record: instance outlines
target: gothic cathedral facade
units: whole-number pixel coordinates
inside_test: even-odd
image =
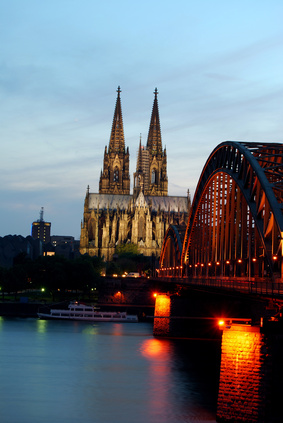
[[[88,186],[85,198],[83,220],[81,224],[80,253],[104,257],[107,261],[112,259],[117,244],[126,243],[132,243],[138,246],[139,253],[149,256],[154,255],[159,258],[165,233],[169,225],[185,226],[187,222],[190,206],[189,192],[186,197],[168,196],[167,158],[166,149],[162,148],[161,130],[157,96],[157,88],[154,93],[154,99],[146,147],[142,146],[140,139],[136,168],[133,184],[133,194],[130,194],[129,153],[129,148],[125,146],[124,130],[121,103],[121,90],[118,86],[116,102],[109,145],[105,147],[103,165],[99,182],[99,193],[91,193]]]

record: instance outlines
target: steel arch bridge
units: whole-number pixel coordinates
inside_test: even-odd
[[[204,167],[198,183],[183,241],[180,249],[181,236],[176,234],[177,228],[169,228],[165,236],[162,248],[160,260],[159,276],[168,276],[196,278],[221,278],[254,280],[262,278],[283,281],[283,144],[267,143],[252,143],[227,141],[220,144],[213,150]]]

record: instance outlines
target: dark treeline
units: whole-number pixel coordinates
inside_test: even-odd
[[[98,293],[99,288],[105,279],[100,275],[121,275],[127,272],[138,272],[142,275],[151,275],[155,264],[155,257],[148,257],[138,254],[137,247],[130,244],[131,245],[118,246],[112,261],[107,263],[104,262],[103,258],[84,255],[71,260],[59,255],[49,256],[40,256],[35,261],[27,257],[25,253],[21,253],[16,256],[12,267],[8,269],[0,266],[0,286],[3,300],[8,296],[12,296],[16,299],[19,294],[31,296],[33,292],[42,297],[54,299],[62,299],[66,293],[82,293],[85,295]]]
[[[13,266],[8,269],[4,268],[0,268],[0,276],[2,297],[4,298],[4,293],[8,294],[12,293],[16,296],[18,292],[29,292],[45,290],[46,295],[50,294],[54,300],[56,295],[60,292],[62,296],[66,291],[78,291],[86,293],[99,286],[101,270],[106,266],[102,259],[97,257],[81,256],[72,260],[67,259],[61,256],[40,256],[34,261],[26,257],[25,253],[21,253],[15,257]]]

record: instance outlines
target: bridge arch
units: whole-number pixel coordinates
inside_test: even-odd
[[[167,230],[165,236],[160,258],[159,276],[172,276],[181,277],[182,271],[181,262],[183,242],[186,229],[186,225],[170,225]]]
[[[223,276],[239,278],[270,277],[282,280],[283,268],[282,258],[283,240],[283,144],[263,143],[249,143],[228,141],[218,145],[212,152],[204,167],[197,186],[185,235],[182,249],[181,262],[183,269],[183,276],[208,277]],[[165,237],[162,250],[167,248]]]

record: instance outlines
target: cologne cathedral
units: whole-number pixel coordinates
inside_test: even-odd
[[[83,220],[81,224],[80,249],[81,254],[101,256],[107,261],[112,259],[116,245],[124,243],[132,243],[137,245],[139,253],[148,256],[154,255],[159,258],[165,232],[169,225],[186,226],[190,205],[189,192],[186,197],[168,196],[167,158],[166,149],[162,149],[161,131],[157,95],[157,89],[155,89],[153,106],[146,146],[142,146],[140,139],[136,167],[136,171],[133,176],[133,194],[130,194],[129,153],[129,148],[125,146],[124,132],[120,93],[122,93],[119,86],[109,144],[105,147],[103,165],[99,182],[99,193],[91,193],[88,186],[85,199]]]

